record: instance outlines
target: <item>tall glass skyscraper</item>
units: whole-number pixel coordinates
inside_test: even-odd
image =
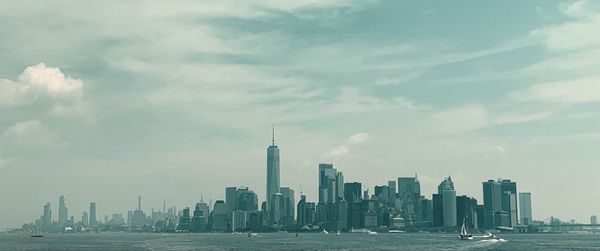
[[[94,202],[90,202],[90,206],[89,221],[90,226],[95,226],[97,225],[96,210],[96,203]]]
[[[67,208],[65,204],[65,199],[63,195],[62,194],[59,198],[59,211],[58,224],[60,227],[64,227],[68,219],[68,213]]]
[[[267,207],[271,206],[271,197],[275,194],[279,192],[280,184],[280,166],[279,151],[278,147],[274,143],[274,128],[273,126],[272,137],[272,145],[268,147],[267,152],[267,180],[266,195]]]
[[[522,192],[520,193],[519,194],[519,208],[520,222],[518,222],[522,225],[527,225],[531,223],[532,221],[532,216],[531,197],[531,193],[527,192]]]

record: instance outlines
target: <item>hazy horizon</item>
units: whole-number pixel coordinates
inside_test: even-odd
[[[600,1],[465,1],[461,4],[448,1],[370,1],[319,0],[238,2],[152,1],[6,1],[0,3],[0,120],[0,229],[19,227],[40,217],[44,203],[51,202],[54,220],[57,215],[58,197],[64,194],[69,213],[79,220],[91,201],[97,202],[98,218],[135,209],[138,195],[143,196],[143,210],[161,209],[163,201],[178,208],[191,207],[203,196],[204,201],[224,199],[225,186],[249,186],[264,202],[266,190],[266,149],[271,143],[271,126],[275,124],[275,144],[279,146],[281,162],[281,185],[295,189],[297,202],[301,190],[311,202],[317,200],[318,163],[331,163],[344,174],[345,182],[363,182],[363,190],[401,177],[419,175],[422,194],[429,198],[443,178],[451,175],[458,195],[474,196],[482,204],[482,181],[499,178],[516,180],[518,192],[532,192],[533,219],[559,218],[588,222],[591,215],[600,214],[599,186],[600,106]]]

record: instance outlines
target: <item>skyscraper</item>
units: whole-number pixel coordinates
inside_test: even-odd
[[[333,203],[339,198],[337,197],[342,197],[344,188],[343,181],[343,173],[339,172],[334,168],[333,169],[333,164],[329,164],[321,163],[319,166],[319,184],[318,188],[319,194],[319,203]]]
[[[453,227],[457,225],[457,217],[456,196],[456,192],[454,188],[454,184],[450,176],[443,180],[438,187],[438,194],[442,195],[443,219],[443,226],[448,227]]]
[[[502,194],[501,187],[500,183],[493,180],[489,180],[483,183],[483,189],[484,211],[484,219],[485,229],[493,229],[497,226],[501,226],[502,202]]]
[[[258,209],[258,198],[255,192],[251,190],[247,187],[240,187],[237,191],[236,199],[237,197],[236,206],[236,210],[247,211],[259,210]]]
[[[49,227],[50,229],[52,219],[51,214],[51,205],[48,201],[44,207],[42,219],[42,227],[45,232]]]
[[[225,191],[225,195],[226,199],[225,201],[227,209],[227,213],[228,219],[230,219],[232,215],[231,215],[233,211],[237,210],[236,206],[237,196],[237,187],[227,187]]]
[[[89,224],[89,218],[88,213],[84,211],[82,217],[82,221],[81,219],[83,226],[88,226]]]
[[[520,224],[523,225],[527,225],[531,223],[532,221],[532,216],[531,197],[531,193],[527,192],[523,192],[519,193],[519,206]]]
[[[268,147],[267,152],[267,183],[266,194],[267,206],[271,205],[270,201],[273,195],[279,192],[280,184],[280,167],[279,148],[275,145],[274,140],[274,127],[273,125],[272,138],[272,145]]]
[[[402,216],[407,224],[414,225],[416,220],[422,220],[419,213],[420,205],[420,183],[417,178],[416,173],[414,177],[398,177],[398,193],[397,197],[401,200],[402,206]]]
[[[283,223],[288,226],[289,226],[294,224],[295,208],[296,207],[295,203],[294,194],[294,190],[288,187],[281,187],[280,190],[283,197],[284,209],[283,217],[284,221]]]
[[[394,202],[392,201],[396,198],[397,190],[397,185],[396,181],[390,180],[392,181],[388,181],[388,201],[390,202]]]
[[[90,202],[90,207],[89,222],[90,226],[95,226],[97,225],[96,210],[96,203],[94,202]]]
[[[503,226],[512,227],[516,226],[518,223],[518,216],[517,193],[517,189],[516,182],[514,182],[509,179],[502,179],[500,181],[503,198],[503,203],[502,210],[507,212],[508,216],[503,220],[502,224]]]
[[[58,224],[60,227],[64,227],[66,225],[68,218],[68,213],[67,208],[65,204],[65,199],[63,195],[62,194],[59,198],[59,209]]]

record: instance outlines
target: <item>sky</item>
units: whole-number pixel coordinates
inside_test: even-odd
[[[423,193],[429,198],[444,177],[452,176],[458,195],[469,194],[482,202],[482,181],[503,177],[516,181],[518,192],[532,192],[533,218],[543,220],[552,216],[586,222],[592,214],[600,214],[600,157],[597,152],[600,146],[600,3],[593,1],[380,1],[376,0],[218,1],[59,1],[8,0],[0,2],[0,223],[0,229],[20,226],[41,216],[44,203],[51,201],[54,219],[57,215],[58,197],[64,194],[69,213],[79,220],[91,201],[97,202],[98,218],[136,208],[138,195],[143,196],[143,210],[161,209],[163,200],[180,208],[193,206],[198,200],[223,199],[226,186],[249,186],[263,201],[266,188],[266,149],[270,143],[273,123],[281,157],[281,184],[307,195],[309,200],[317,200],[318,163],[331,163],[344,174],[346,182],[358,181],[370,189],[398,177],[418,175]]]

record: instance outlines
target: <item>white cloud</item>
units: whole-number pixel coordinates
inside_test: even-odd
[[[364,132],[361,132],[350,136],[347,141],[350,144],[361,144],[366,142],[370,139],[370,135]]]
[[[497,124],[508,124],[517,123],[530,122],[542,120],[546,119],[552,116],[554,114],[551,112],[527,113],[526,113],[507,112],[509,113],[503,113],[496,116],[494,123]]]
[[[532,31],[531,34],[534,37],[538,37],[543,39],[548,49],[555,51],[564,51],[582,49],[596,48],[600,46],[600,33],[596,32],[600,29],[600,13],[589,11],[586,7],[585,2],[581,1],[572,3],[559,5],[559,9],[566,15],[574,19],[557,25],[546,26]]]
[[[349,154],[350,150],[347,146],[343,145],[338,145],[329,151],[329,154],[334,157],[341,157],[346,155]]]
[[[431,116],[432,122],[437,131],[443,133],[457,133],[474,131],[486,126],[488,123],[487,111],[485,107],[481,105],[467,105],[454,108],[435,113]]]
[[[567,103],[571,104],[600,102],[600,78],[582,78],[584,79],[579,79],[537,84],[526,89],[515,91],[509,94],[509,97],[518,101],[534,101],[550,103]]]
[[[572,17],[582,17],[588,15],[589,13],[586,9],[586,1],[579,1],[575,2],[563,3],[558,6],[559,10],[565,14],[566,15]]]
[[[43,63],[36,65],[27,67],[18,78],[18,82],[7,79],[0,79],[0,105],[9,106],[16,106],[30,104],[41,98],[47,97],[54,100],[69,101],[79,101],[82,96],[82,92],[83,82],[79,79],[74,79],[61,73],[60,68],[48,67]]]
[[[52,144],[57,142],[57,135],[53,132],[44,126],[40,121],[36,120],[27,120],[29,121],[20,122],[6,129],[3,134],[7,138],[13,140],[17,143],[21,145],[27,145]]]
[[[73,79],[70,77],[63,74],[58,67],[48,67],[43,63],[36,65],[27,67],[19,77],[19,81],[25,86],[25,89],[32,89],[35,91],[40,91],[44,94],[46,94],[56,99],[61,98],[74,98],[79,99],[82,95],[82,88],[83,84],[80,79]]]

